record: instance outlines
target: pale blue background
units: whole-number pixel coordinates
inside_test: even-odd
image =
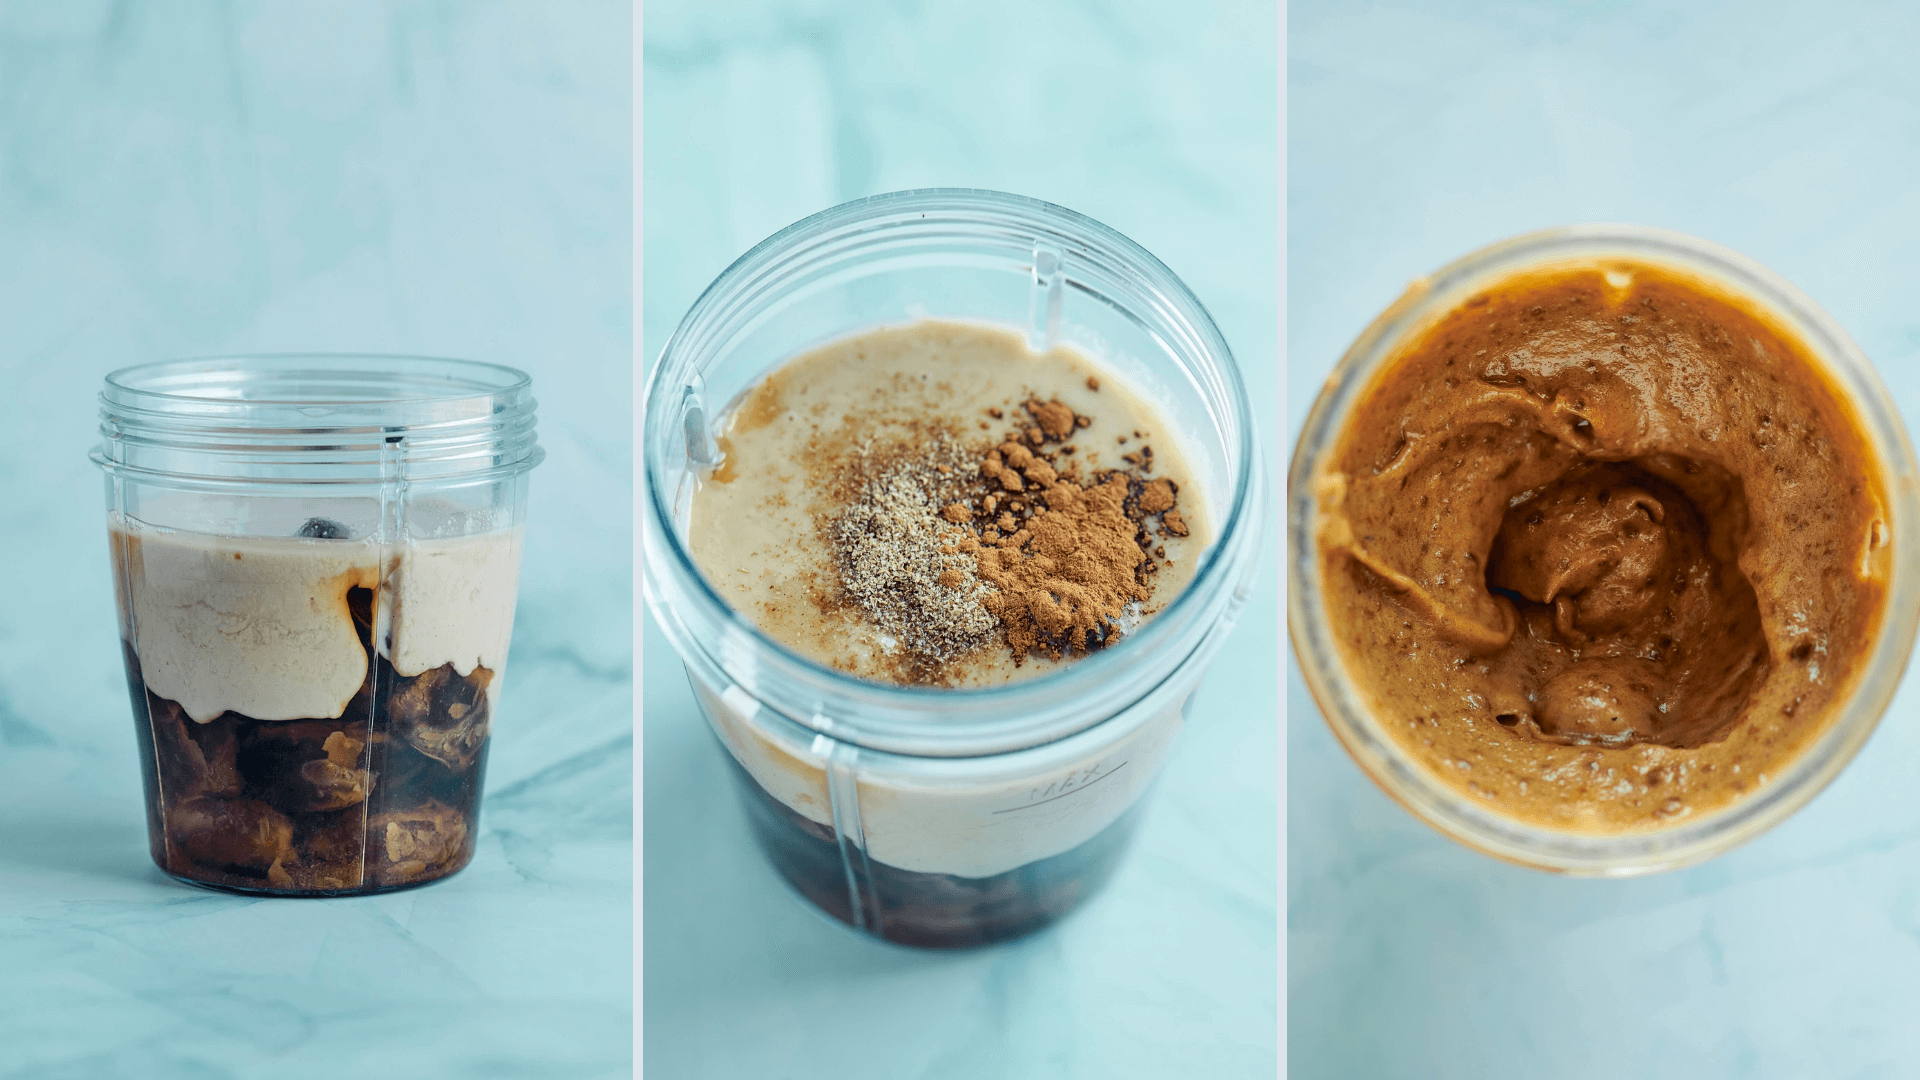
[[[626,1077],[631,1057],[631,25],[626,3],[123,3],[35,0],[0,4],[0,548],[8,599],[0,621],[0,1078]],[[134,736],[115,633],[99,474],[88,462],[99,378],[113,367],[162,357],[253,350],[419,351],[508,362],[533,373],[548,459],[535,475],[519,613],[474,864],[449,882],[379,898],[330,901],[258,900],[201,892],[165,880],[148,860]]]
[[[705,730],[672,649],[649,623],[644,642],[644,1066],[657,1078],[916,1078],[1267,1078],[1277,1071],[1277,617],[1271,557],[1254,598],[1199,696],[1161,781],[1136,851],[1105,893],[1055,929],[1011,946],[935,955],[874,943],[828,922],[784,890],[752,845],[720,749]],[[1172,3],[698,3],[655,0],[645,9],[645,351],[650,360],[699,291],[737,255],[789,222],[856,196],[916,186],[987,186],[1047,199],[1094,216],[1137,240],[1179,272],[1213,313],[1239,358],[1277,460],[1277,12],[1271,3],[1210,4],[1203,19]]]
[[[1920,79],[1914,68],[1920,13],[1911,3],[1622,3],[1342,4],[1294,1],[1290,13],[1289,432],[1295,432],[1328,369],[1362,327],[1416,275],[1508,233],[1575,221],[1626,220],[1691,232],[1753,256],[1796,283],[1837,317],[1875,361],[1913,427],[1920,425]],[[1920,691],[1912,675],[1876,735],[1842,777],[1796,818],[1757,842],[1697,869],[1623,883],[1564,880],[1494,862],[1444,840],[1379,794],[1335,744],[1297,678],[1290,673],[1289,931],[1290,1061],[1294,1078],[1920,1077],[1920,716]]]

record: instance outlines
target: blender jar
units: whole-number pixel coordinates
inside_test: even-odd
[[[1521,865],[1577,875],[1624,876],[1675,868],[1711,858],[1770,829],[1810,801],[1860,749],[1890,702],[1913,644],[1920,605],[1920,473],[1897,410],[1866,357],[1841,327],[1798,289],[1754,261],[1691,236],[1632,225],[1581,225],[1523,234],[1469,254],[1417,282],[1364,331],[1334,369],[1303,427],[1291,466],[1288,495],[1289,630],[1307,684],[1333,732],[1367,775],[1417,817],[1463,845]],[[1852,405],[1885,486],[1889,584],[1872,655],[1828,729],[1760,789],[1725,807],[1657,828],[1616,834],[1586,834],[1543,827],[1499,814],[1434,777],[1390,735],[1340,657],[1321,591],[1325,557],[1319,544],[1321,478],[1330,467],[1344,424],[1378,373],[1433,322],[1491,284],[1520,272],[1565,264],[1591,264],[1618,258],[1665,267],[1711,282],[1772,316],[1826,372]]]
[[[1096,889],[1115,867],[1207,663],[1244,603],[1259,551],[1262,490],[1250,407],[1226,344],[1202,306],[1166,267],[1114,230],[1052,205],[991,191],[933,190],[880,195],[834,208],[782,231],[735,262],[695,303],[662,352],[645,403],[644,573],[648,602],[682,659],[709,725],[730,754],[756,838],[777,870],[801,895],[838,920],[884,940],[929,947],[969,946],[1019,936],[1054,922]],[[1162,409],[1164,421],[1185,435],[1192,475],[1214,517],[1215,537],[1186,590],[1120,644],[1030,680],[982,689],[938,689],[867,682],[800,657],[732,610],[694,565],[686,540],[693,492],[719,460],[712,429],[734,399],[785,359],[852,332],[929,317],[1025,327],[1036,353],[1066,342],[1092,355]]]
[[[152,858],[167,874],[190,883],[265,895],[351,895],[419,885],[459,871],[472,856],[489,733],[500,693],[516,595],[529,470],[540,461],[529,378],[511,368],[454,359],[297,355],[174,361],[128,368],[109,374],[100,397],[102,442],[91,457],[106,472],[107,522],[122,644],[141,752]]]

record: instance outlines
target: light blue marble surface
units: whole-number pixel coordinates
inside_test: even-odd
[[[0,2],[0,548],[9,600],[0,619],[0,1078],[611,1077],[628,1075],[631,1056],[631,25],[627,4],[247,3]],[[148,860],[134,739],[115,632],[99,475],[87,460],[101,375],[145,359],[248,350],[405,351],[502,360],[533,373],[548,460],[536,473],[510,676],[497,722],[477,856],[470,869],[443,884],[377,898],[330,901],[257,900],[201,892],[165,880]]]
[[[650,1076],[681,1078],[802,1078],[1271,1077],[1277,1068],[1277,593],[1270,558],[1241,626],[1216,662],[1160,783],[1136,850],[1104,894],[1057,928],[1013,945],[956,954],[925,954],[863,940],[789,896],[752,846],[719,748],[705,730],[674,653],[650,622],[644,638],[644,1063]],[[645,10],[644,338],[649,361],[700,290],[738,254],[789,222],[852,197],[915,186],[985,186],[1048,199],[1091,215],[1133,237],[1179,272],[1212,311],[1237,354],[1264,419],[1277,399],[1277,16],[1271,3],[1212,4],[1204,19],[1164,3],[709,4],[655,0]]]
[[[1920,241],[1920,85],[1913,62],[1920,10],[1899,3],[1356,4],[1294,1],[1290,14],[1289,433],[1295,433],[1325,374],[1356,333],[1416,275],[1505,234],[1572,221],[1624,220],[1687,231],[1749,254],[1795,282],[1847,327],[1878,366],[1913,429],[1920,421],[1920,323],[1914,254]],[[1794,819],[1761,840],[1696,869],[1622,883],[1567,880],[1506,866],[1453,845],[1390,803],[1344,756],[1290,670],[1289,989],[1293,1077],[1557,1078],[1920,1077],[1920,801],[1912,779],[1920,753],[1920,691],[1912,675],[1869,745],[1837,782]]]

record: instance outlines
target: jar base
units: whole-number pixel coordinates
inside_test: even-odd
[[[286,899],[331,899],[361,897],[406,891],[436,884],[455,876],[465,869],[465,865],[438,876],[393,883],[337,889],[308,889],[294,890],[247,886],[195,879],[169,870],[156,860],[156,867],[168,878],[183,885],[212,892],[263,898]]]
[[[1058,921],[1083,904],[1105,884],[1129,847],[1143,804],[1137,803],[1101,832],[1069,851],[984,878],[910,871],[862,857],[857,868],[847,866],[833,828],[806,819],[769,794],[728,754],[727,759],[741,787],[754,837],[776,871],[805,899],[830,917],[865,934],[900,945],[934,949],[958,949],[990,945],[1031,935]]]

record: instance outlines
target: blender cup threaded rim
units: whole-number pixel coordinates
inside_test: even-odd
[[[484,361],[413,354],[264,352],[180,358],[125,366],[105,375],[103,396],[125,404],[146,397],[174,402],[260,406],[282,405],[307,406],[384,406],[426,404],[509,395],[529,389],[532,378],[519,369]],[[245,397],[229,393],[188,393],[172,388],[176,386],[239,386],[239,376],[250,368],[250,378],[269,373],[294,380],[285,396]],[[416,392],[348,394],[331,398],[311,392],[330,384],[317,381],[323,378],[343,380],[330,385],[352,387],[355,380],[370,388],[383,384],[397,388],[413,386]]]
[[[159,361],[120,368],[107,375],[98,397],[100,442],[89,457],[109,475],[169,487],[207,492],[258,490],[277,487],[378,488],[401,477],[414,486],[466,485],[504,480],[539,465],[546,455],[535,434],[537,402],[532,396],[530,376],[516,368],[480,361],[412,355],[329,353],[253,353]]]

